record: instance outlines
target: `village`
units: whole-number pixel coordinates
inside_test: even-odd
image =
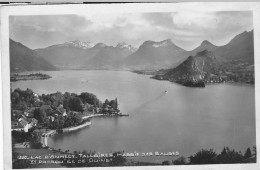
[[[48,95],[39,95],[28,89],[24,91],[19,89],[17,89],[12,92],[11,98],[12,102],[11,113],[12,111],[11,120],[12,118],[11,124],[13,144],[13,148],[41,148],[48,147],[48,137],[57,133],[70,132],[91,125],[90,118],[99,116],[106,117],[129,116],[126,114],[122,114],[118,108],[117,98],[110,101],[106,99],[104,103],[98,100],[96,96],[90,93],[81,93],[81,95],[67,93],[63,94],[59,92]]]

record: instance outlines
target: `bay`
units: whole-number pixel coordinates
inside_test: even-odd
[[[95,94],[100,100],[113,99],[117,97],[120,110],[131,115],[129,117],[107,118],[93,118],[91,126],[74,132],[56,135],[48,139],[49,145],[57,149],[76,151],[90,150],[103,153],[114,151],[137,152],[162,152],[177,151],[182,155],[187,157],[194,154],[200,149],[208,149],[212,148],[219,152],[226,146],[244,152],[248,146],[252,148],[256,144],[255,115],[255,90],[253,86],[226,84],[221,84],[209,85],[204,88],[190,88],[166,81],[160,81],[151,79],[146,75],[141,75],[126,71],[107,71],[103,70],[79,71],[67,70],[69,71],[45,71],[40,73],[51,75],[53,78],[46,80],[40,80],[20,81],[11,83],[12,90],[17,88],[24,89],[29,88],[38,94],[59,92],[73,92],[75,93],[88,92]],[[155,157],[156,161],[160,161],[164,159],[175,159],[167,157]],[[168,93],[164,93],[167,89]]]

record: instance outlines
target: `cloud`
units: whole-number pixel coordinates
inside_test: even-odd
[[[148,13],[95,13],[97,14],[84,13],[76,15],[62,15],[40,16],[14,16],[10,17],[10,36],[15,40],[25,44],[32,48],[38,48],[73,40],[90,41],[94,43],[103,42],[109,45],[115,45],[119,42],[126,42],[137,47],[147,40],[160,41],[169,38],[171,38],[176,44],[185,49],[190,50],[197,46],[204,40],[208,40],[217,45],[222,45],[228,42],[234,36],[246,30],[251,30],[253,27],[253,15],[251,11],[205,11],[179,10],[174,12]]]
[[[40,45],[47,44],[47,42],[57,38],[59,40],[63,40],[74,35],[80,34],[87,27],[93,23],[84,17],[75,15],[42,15],[40,16],[10,16],[9,20],[10,26],[10,37],[21,41],[33,48],[36,45]],[[37,42],[33,42],[33,39],[38,40]]]
[[[60,31],[75,31],[76,27],[78,29],[86,28],[85,27],[92,24],[91,20],[86,20],[84,17],[75,15],[58,15],[54,16],[46,15],[43,15],[39,16],[16,16],[10,17],[10,25],[18,27],[21,26],[25,26],[34,28],[38,31],[47,31],[47,32],[51,30]]]
[[[215,14],[216,13],[200,12],[189,11],[185,12],[180,12],[176,13],[173,17],[173,22],[180,28],[194,27],[195,28],[206,28],[210,29],[216,27],[218,20],[218,19]]]
[[[172,15],[176,14],[174,13],[144,13],[143,16],[152,26],[157,26],[169,28],[174,28],[175,26],[174,24]]]

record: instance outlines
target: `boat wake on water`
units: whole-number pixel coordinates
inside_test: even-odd
[[[155,101],[160,99],[161,98],[165,95],[166,95],[168,91],[166,91],[164,92],[158,96],[147,101],[142,104],[136,108],[135,108],[132,110],[127,112],[130,113],[132,116],[134,114],[143,108],[147,106]]]

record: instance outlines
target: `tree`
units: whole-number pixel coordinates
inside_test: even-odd
[[[244,158],[246,159],[251,157],[252,156],[250,148],[247,148],[246,153],[245,151]]]
[[[69,106],[70,110],[82,112],[83,110],[83,104],[80,98],[79,97],[76,97],[72,98],[69,102]]]
[[[34,110],[34,118],[38,120],[40,124],[41,123],[44,123],[46,119],[47,115],[44,109],[42,109],[38,108]]]
[[[107,98],[104,103],[105,105],[109,105],[109,102]]]
[[[110,162],[109,163],[110,166],[124,166],[126,162],[127,161],[125,157],[122,156],[122,153],[124,152],[116,152],[114,153],[113,154],[112,161]]]
[[[42,147],[42,143],[38,142],[36,143],[32,143],[31,146],[33,149],[41,149]]]
[[[111,100],[109,103],[109,104],[113,109],[117,109],[117,104],[116,100]]]
[[[184,165],[188,162],[186,162],[186,158],[182,156],[182,157],[177,158],[176,160],[172,161],[173,165]]]
[[[20,101],[18,106],[17,104],[17,108],[20,110],[25,111],[27,109],[28,105],[25,101],[21,101],[21,103]]]
[[[242,162],[244,158],[242,154],[238,152],[233,149],[234,150],[230,150],[228,147],[224,147],[224,148],[220,154],[216,157],[216,163],[223,164],[237,163],[241,163]]]
[[[163,165],[170,165],[170,161],[166,160],[167,161],[163,161],[162,164]]]
[[[221,154],[225,155],[227,152],[226,151],[226,147],[224,147],[221,153]]]
[[[99,101],[95,95],[90,93],[84,92],[79,95],[79,97],[83,100],[81,101],[85,104],[86,103],[93,105],[98,106],[100,101]]]
[[[59,121],[58,119],[55,119],[52,124],[53,128],[55,129],[59,129],[60,126]]]
[[[63,108],[66,109],[67,113],[68,112],[70,111],[69,104],[69,100],[67,99],[66,98],[63,102]]]
[[[69,127],[74,126],[74,121],[73,121],[71,116],[70,116],[65,120],[64,127]]]
[[[191,156],[189,157],[190,161],[190,164],[214,164],[215,162],[215,158],[217,155],[213,149],[207,150],[202,149],[193,156]]]
[[[75,125],[76,124],[77,125],[82,123],[82,118],[80,116],[76,115],[72,116],[72,119]]]
[[[15,92],[11,93],[11,99],[13,104],[19,104],[20,102],[20,96],[18,92]]]
[[[64,127],[65,121],[62,119],[58,119],[59,123],[58,127],[61,129]]]

